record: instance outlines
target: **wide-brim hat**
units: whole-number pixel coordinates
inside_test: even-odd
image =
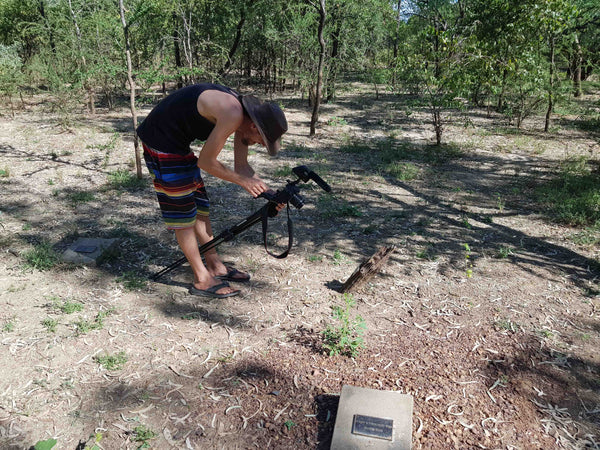
[[[281,109],[277,104],[269,102],[264,102],[252,95],[242,96],[241,102],[245,110],[257,128],[266,145],[269,155],[275,156],[281,148],[281,136],[289,129],[285,115]]]

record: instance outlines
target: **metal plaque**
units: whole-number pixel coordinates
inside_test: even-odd
[[[98,247],[93,245],[81,245],[75,248],[75,252],[82,253],[92,253],[96,251]]]
[[[393,439],[393,420],[376,417],[361,415],[354,415],[353,418],[351,433],[380,439],[391,440]]]

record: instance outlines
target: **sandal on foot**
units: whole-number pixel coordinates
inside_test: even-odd
[[[225,281],[238,282],[250,282],[250,275],[242,272],[232,267],[226,267],[228,272],[224,275],[215,276],[215,278]],[[239,276],[243,274],[245,276]]]
[[[239,295],[240,290],[234,290],[233,292],[222,294],[217,293],[217,291],[226,287],[229,287],[229,284],[225,282],[218,284],[204,290],[195,288],[192,284],[188,292],[193,295],[208,297],[213,298],[226,298],[234,296]]]

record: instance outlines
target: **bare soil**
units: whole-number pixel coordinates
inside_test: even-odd
[[[305,208],[290,211],[295,225],[295,245],[288,259],[270,258],[261,246],[260,225],[218,248],[225,261],[252,274],[252,282],[238,285],[243,295],[225,300],[205,300],[186,293],[192,277],[185,266],[159,281],[133,287],[122,280],[140,281],[181,256],[172,234],[164,229],[149,181],[142,187],[126,189],[109,184],[116,170],[133,169],[133,147],[128,109],[101,110],[93,117],[82,112],[58,113],[49,98],[27,97],[13,117],[7,109],[0,118],[0,304],[0,448],[22,450],[44,439],[55,438],[59,449],[79,449],[96,444],[103,449],[135,449],[145,444],[158,449],[328,449],[343,384],[407,393],[414,397],[413,449],[567,449],[598,448],[600,440],[600,314],[597,279],[599,247],[580,238],[582,231],[553,223],[535,201],[534,192],[568,156],[596,156],[599,138],[573,126],[578,117],[557,118],[552,131],[544,135],[539,117],[527,120],[521,133],[511,133],[501,117],[477,110],[448,117],[444,138],[450,145],[441,150],[430,148],[433,133],[426,111],[406,108],[403,98],[355,89],[343,93],[335,103],[324,105],[318,136],[308,138],[309,108],[300,101],[281,96],[291,126],[281,156],[271,160],[259,149],[250,162],[273,189],[283,188],[293,166],[307,164],[331,184],[335,197],[328,197],[314,185],[304,186]],[[357,304],[350,312],[365,319],[364,345],[357,357],[330,356],[323,350],[321,332],[329,325],[338,326],[331,307],[345,302],[336,289],[362,261],[386,244],[398,248],[382,272],[352,295]],[[120,238],[120,252],[96,267],[59,264],[43,272],[26,266],[26,252],[48,241],[59,254],[78,237]],[[263,205],[236,186],[206,176],[214,228],[218,232],[238,222]],[[403,180],[386,172],[380,156],[393,150],[413,174]],[[272,244],[285,242],[284,216],[271,222]],[[124,357],[120,368],[102,365],[102,357],[120,355]],[[232,164],[232,150],[223,150],[223,162]],[[80,311],[66,311],[65,304],[81,303]]]

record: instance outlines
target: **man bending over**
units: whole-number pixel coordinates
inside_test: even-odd
[[[242,96],[230,88],[215,84],[203,83],[182,88],[169,95],[155,107],[136,130],[142,142],[145,161],[152,177],[162,215],[168,229],[174,230],[177,241],[192,269],[194,278],[190,293],[203,296],[222,298],[238,295],[240,291],[231,287],[227,282],[249,282],[250,276],[234,268],[225,266],[213,248],[204,254],[205,265],[197,247],[213,239],[213,234],[209,217],[209,200],[205,189],[200,170],[222,179],[239,185],[255,198],[270,189],[255,173],[248,162],[248,147],[256,143],[265,146],[272,157],[280,150],[281,137],[288,127],[284,113],[276,104],[262,101],[253,96]],[[230,135],[234,135],[234,170],[217,161],[218,156]],[[189,146],[194,140],[205,141],[197,158]]]

